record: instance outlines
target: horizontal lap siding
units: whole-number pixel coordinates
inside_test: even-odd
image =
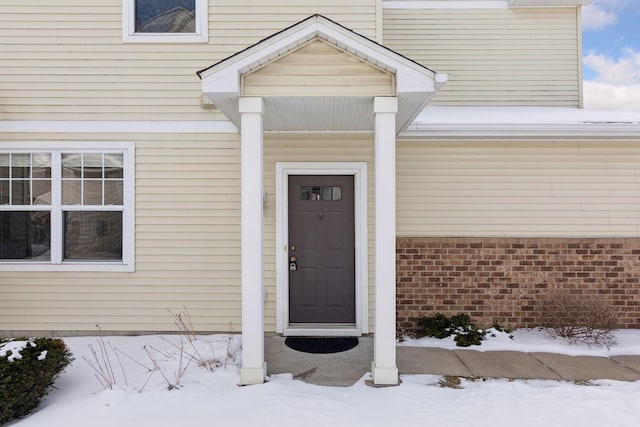
[[[127,140],[136,141],[136,271],[132,273],[72,273],[0,272],[0,330],[94,331],[97,324],[105,331],[172,331],[176,328],[167,309],[177,311],[186,306],[198,330],[206,331],[240,331],[241,325],[240,246],[240,145],[237,135],[166,135],[130,135]],[[46,135],[47,140],[113,141],[122,139],[122,135],[57,135]],[[5,135],[2,139],[18,141],[19,135]]]
[[[463,236],[610,237],[640,237],[640,165],[640,149],[636,143],[559,142],[512,142],[508,143],[399,141],[397,170],[398,236]]]
[[[268,330],[275,330],[275,249],[276,228],[275,221],[275,162],[368,162],[368,215],[369,297],[369,322],[371,332],[374,327],[374,287],[374,215],[375,210],[374,198],[373,141],[372,136],[344,135],[326,135],[298,134],[296,135],[269,135],[265,137],[264,148],[264,184],[266,193],[265,214],[264,224],[265,228],[265,284],[267,292],[267,302],[265,308],[265,323]]]
[[[224,46],[220,46],[229,54],[234,54],[239,43],[251,44],[256,42],[251,39],[266,37],[314,14],[320,14],[367,37],[375,39],[376,29],[376,0],[318,0],[311,2],[303,2],[292,0],[256,0],[240,2],[233,0],[210,0],[210,37],[223,41]]]
[[[337,49],[321,41],[313,41],[286,56],[243,77],[243,94],[247,96],[389,96],[395,95],[394,80],[392,75],[374,67],[360,59]]]
[[[375,37],[375,0],[321,0],[310,4],[284,0],[257,0],[240,2],[233,0],[209,0],[209,43],[122,43],[122,0],[93,0],[86,2],[71,2],[59,0],[28,0],[0,5],[0,120],[225,120],[220,112],[201,109],[201,83],[195,73],[240,50],[315,13],[321,13],[369,37]]]
[[[580,106],[580,70],[578,16],[575,8],[546,9],[476,10],[418,10],[384,9],[384,41],[385,45],[441,73],[449,73],[449,80],[432,102],[441,105],[525,105]]]

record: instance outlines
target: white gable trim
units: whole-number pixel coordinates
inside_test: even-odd
[[[398,92],[434,92],[436,83],[445,83],[446,75],[438,74],[378,44],[319,15],[315,15],[258,43],[249,48],[198,73],[203,81],[202,88],[204,93],[240,93],[240,76],[271,62],[315,38],[319,38],[340,49],[361,58],[379,68],[396,74]]]

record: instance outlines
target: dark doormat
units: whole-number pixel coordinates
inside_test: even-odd
[[[290,348],[301,352],[310,353],[323,354],[343,352],[351,349],[357,346],[359,341],[357,337],[338,337],[334,338],[322,337],[289,337],[285,339],[285,344]]]

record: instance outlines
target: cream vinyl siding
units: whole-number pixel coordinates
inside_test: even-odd
[[[195,73],[258,41],[315,13],[320,13],[366,36],[375,38],[376,0],[321,0],[303,3],[290,0],[210,0],[209,5],[209,43],[166,43],[122,43],[122,0],[88,0],[84,2],[72,2],[60,0],[26,0],[0,4],[0,120],[225,120],[224,116],[216,110],[201,109],[201,82]]]
[[[197,135],[141,134],[127,136],[127,140],[136,142],[136,269],[135,273],[0,272],[0,331],[94,331],[97,324],[105,331],[176,331],[168,309],[178,311],[186,306],[197,329],[203,331],[241,331],[240,238],[240,138],[233,134]],[[50,141],[122,141],[122,134],[50,134],[40,137]],[[34,140],[34,133],[27,137],[9,134],[1,137],[7,141]]]
[[[281,59],[275,61],[243,77],[243,95],[249,96],[395,96],[394,76],[371,65],[322,41],[316,40],[305,45]]]
[[[375,314],[374,297],[374,259],[375,229],[374,214],[375,210],[374,187],[375,175],[373,167],[373,135],[344,134],[340,135],[296,134],[282,135],[265,135],[264,144],[264,184],[266,192],[266,200],[264,218],[265,242],[264,252],[265,256],[265,285],[267,293],[267,302],[265,308],[265,323],[267,331],[275,330],[275,288],[276,284],[275,259],[275,235],[276,231],[275,218],[275,162],[367,162],[368,184],[368,228],[369,284],[369,320],[370,330],[374,332],[374,318]]]
[[[580,67],[578,13],[576,8],[531,9],[479,10],[416,10],[384,9],[384,42],[386,46],[419,62],[441,73],[448,73],[450,78],[431,103],[439,105],[514,105],[568,106],[577,107],[580,103]]]
[[[507,142],[454,142],[398,141],[397,161],[397,230],[399,236],[450,236],[609,237],[640,237],[640,147],[637,142],[566,142],[560,141],[538,142],[511,141]]]

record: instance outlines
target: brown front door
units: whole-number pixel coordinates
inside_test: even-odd
[[[355,239],[354,216],[354,176],[326,176],[305,175],[301,176],[289,176],[289,323],[326,323],[355,324]]]

